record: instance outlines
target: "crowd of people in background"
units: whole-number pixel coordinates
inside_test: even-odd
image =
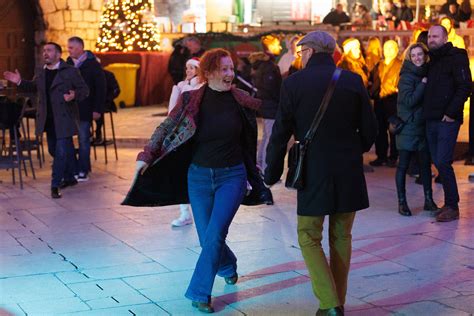
[[[387,0],[376,3],[378,4],[370,9],[362,3],[357,2],[345,11],[343,5],[339,3],[324,17],[322,22],[325,24],[330,24],[334,26],[342,26],[346,25],[355,26],[361,29],[374,29],[374,24],[380,27],[397,29],[398,28],[406,29],[407,25],[400,25],[403,23],[408,23],[414,21],[414,10],[408,6],[407,0]],[[472,10],[470,0],[462,0],[459,5],[456,0],[448,0],[441,6],[435,6],[434,10],[431,14],[431,21],[437,21],[444,17],[451,19],[455,27],[459,27],[461,22],[466,22],[471,18]]]

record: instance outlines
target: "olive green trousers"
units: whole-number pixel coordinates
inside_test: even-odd
[[[330,262],[328,263],[321,244],[325,216],[298,216],[298,223],[297,228],[299,244],[311,279],[313,291],[315,295],[319,300],[321,309],[327,309],[345,304],[348,277],[350,266],[352,247],[352,238],[351,231],[355,216],[355,212],[344,213],[329,215],[329,232]]]

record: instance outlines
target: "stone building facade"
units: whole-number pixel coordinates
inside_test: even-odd
[[[45,40],[56,42],[63,46],[66,46],[67,40],[70,36],[78,36],[84,39],[86,49],[94,50],[99,31],[99,24],[102,11],[103,0],[39,0],[43,15],[45,26]]]

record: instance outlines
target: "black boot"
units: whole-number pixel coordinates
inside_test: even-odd
[[[407,216],[412,216],[411,210],[410,210],[406,201],[406,199],[404,200],[400,200],[399,203],[399,209],[398,211],[400,215]]]
[[[401,159],[401,163],[397,169],[396,176],[395,176],[399,206],[398,213],[404,216],[412,216],[412,214],[407,204],[406,193],[405,182],[406,184],[406,173],[407,167],[405,159]]]
[[[424,210],[427,211],[438,211],[439,209],[439,208],[435,203],[432,197],[432,192],[430,191],[426,191],[425,194]]]

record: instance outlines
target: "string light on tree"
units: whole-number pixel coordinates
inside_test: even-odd
[[[96,50],[101,52],[114,51],[121,51],[125,52],[132,51],[155,51],[160,50],[160,36],[154,16],[154,0],[107,0],[104,7],[100,23],[100,32],[96,46]]]

